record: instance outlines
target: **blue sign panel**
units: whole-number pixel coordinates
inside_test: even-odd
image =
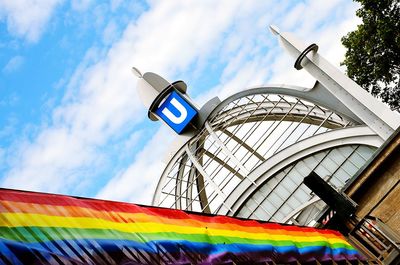
[[[195,116],[197,112],[183,97],[173,90],[172,92],[160,106],[155,112],[159,117],[163,120],[176,132],[180,134],[189,123]]]

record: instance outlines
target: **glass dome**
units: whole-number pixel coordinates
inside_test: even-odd
[[[346,184],[371,156],[379,144],[375,134],[357,119],[344,114],[342,110],[332,110],[332,105],[327,107],[323,100],[318,100],[300,89],[286,88],[262,87],[239,92],[219,104],[209,116],[200,132],[189,140],[171,159],[162,175],[153,200],[153,205],[207,213],[222,214],[285,223],[308,224],[325,206],[303,183],[303,178],[313,170],[328,181],[334,188],[341,190]]]

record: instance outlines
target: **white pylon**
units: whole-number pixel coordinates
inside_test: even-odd
[[[285,32],[281,33],[277,27],[271,25],[270,29],[273,34],[278,36],[281,45],[295,60],[295,68],[299,70],[303,68],[322,84],[324,88],[328,90],[330,94],[338,99],[384,140],[388,139],[396,129],[400,127],[400,115],[392,111],[383,103],[374,97],[358,85],[334,66],[318,53],[318,46],[315,44],[307,45],[303,42],[297,39],[293,34]]]

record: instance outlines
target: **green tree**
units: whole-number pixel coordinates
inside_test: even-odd
[[[375,96],[380,98],[394,110],[400,111],[400,40],[400,0],[353,0],[360,3],[361,7],[356,13],[362,20],[362,22],[355,31],[350,32],[342,38],[342,43],[347,49],[343,64],[347,66],[347,74],[361,86]]]

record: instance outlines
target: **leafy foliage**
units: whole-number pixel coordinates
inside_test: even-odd
[[[359,25],[355,31],[350,32],[342,38],[342,43],[347,49],[343,64],[347,66],[347,75],[352,78],[361,86],[373,95],[381,98],[383,102],[388,103],[391,108],[400,112],[400,28],[400,0],[354,0],[362,4],[356,15],[362,18],[363,24]]]

